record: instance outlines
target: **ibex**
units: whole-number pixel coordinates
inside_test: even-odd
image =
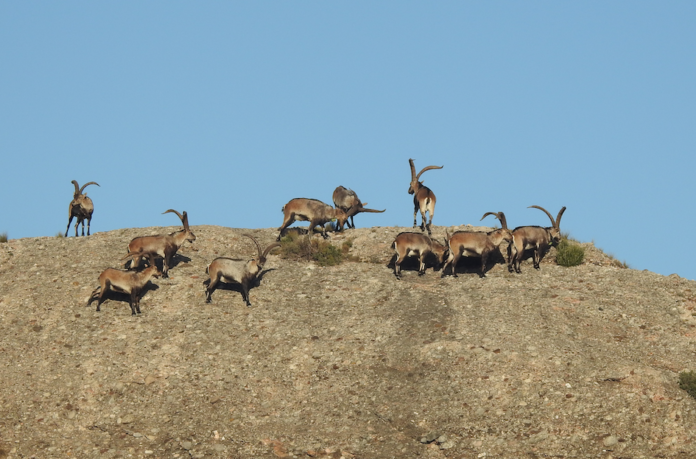
[[[300,198],[295,198],[288,202],[282,209],[284,216],[284,220],[282,226],[278,228],[279,232],[277,241],[279,241],[285,229],[296,221],[310,221],[309,232],[310,237],[316,225],[322,225],[322,236],[327,239],[325,224],[336,219],[338,227],[343,227],[347,219],[346,213],[341,208],[335,208],[316,199]]]
[[[242,297],[248,307],[251,307],[249,296],[249,290],[264,267],[268,253],[274,248],[280,246],[280,243],[276,242],[269,245],[262,251],[258,242],[252,235],[244,234],[244,236],[249,237],[256,244],[258,251],[258,258],[250,260],[236,259],[221,257],[214,259],[206,269],[210,277],[210,281],[206,291],[206,302],[210,303],[212,294],[219,281],[241,284],[242,290]]]
[[[534,205],[528,207],[539,209],[546,213],[552,222],[552,227],[527,226],[515,228],[512,232],[512,241],[508,247],[508,270],[511,272],[521,273],[520,266],[525,250],[533,250],[533,263],[535,269],[540,269],[539,264],[543,255],[549,247],[558,243],[561,239],[560,224],[561,218],[566,208],[565,206],[560,210],[555,221],[548,211],[539,206]]]
[[[368,209],[364,207],[368,203],[362,203],[355,192],[342,186],[338,186],[333,193],[333,201],[336,208],[339,208],[345,212],[350,221],[350,223],[346,218],[346,223],[349,228],[355,228],[353,217],[357,214],[363,212],[381,213],[387,210],[380,210]],[[343,228],[342,224],[338,229],[340,232]]]
[[[89,182],[85,184],[80,188],[76,180],[71,180],[75,188],[73,199],[70,203],[69,208],[69,220],[65,234],[67,238],[70,225],[74,217],[76,218],[75,231],[75,236],[78,237],[78,227],[82,222],[82,236],[85,236],[85,226],[84,221],[87,220],[87,235],[90,235],[90,228],[91,220],[94,209],[92,200],[85,194],[82,193],[86,187],[92,184],[99,186],[96,182]]]
[[[425,171],[433,169],[441,169],[445,166],[430,166],[423,168],[416,176],[413,159],[409,159],[411,171],[411,182],[407,193],[414,195],[414,229],[417,225],[417,214],[420,209],[422,219],[421,232],[427,229],[429,236],[431,233],[431,226],[435,208],[436,200],[435,194],[418,179]],[[429,221],[426,226],[426,212],[429,212]]]
[[[398,280],[401,278],[401,270],[400,266],[403,260],[409,256],[418,256],[420,264],[419,269],[419,275],[425,275],[425,259],[431,252],[437,257],[437,269],[444,261],[447,249],[445,246],[425,235],[420,233],[410,232],[403,232],[397,235],[391,246],[395,251],[397,255],[394,267],[394,273]]]
[[[444,277],[447,266],[451,266],[452,275],[457,278],[456,267],[461,256],[473,256],[481,258],[481,268],[480,277],[485,277],[486,265],[489,256],[492,251],[496,250],[503,241],[511,242],[512,238],[512,232],[508,229],[505,216],[503,212],[494,213],[488,212],[483,215],[482,220],[489,215],[495,216],[501,223],[502,228],[487,233],[475,232],[458,231],[451,235],[447,234],[448,248],[449,255],[448,259],[442,270],[442,277]]]
[[[149,262],[149,266],[140,272],[124,271],[108,268],[101,273],[99,277],[100,286],[95,289],[91,294],[85,306],[89,306],[94,300],[98,298],[98,302],[96,311],[100,311],[100,307],[105,297],[106,292],[110,290],[123,293],[130,295],[130,306],[132,315],[141,314],[139,303],[145,287],[152,277],[160,277],[162,273],[155,263],[153,253],[139,254],[139,256],[147,255]],[[129,253],[126,258],[135,255]]]
[[[163,269],[162,274],[164,278],[168,277],[168,272],[172,259],[182,245],[185,241],[194,242],[196,237],[189,227],[188,218],[186,211],[181,214],[175,210],[170,209],[162,213],[175,213],[180,219],[183,225],[183,230],[166,235],[146,236],[136,237],[129,243],[128,248],[129,255],[133,253],[130,268],[137,268],[140,261],[140,254],[149,252],[163,258]]]

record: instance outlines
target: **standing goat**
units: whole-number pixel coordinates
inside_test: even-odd
[[[480,277],[485,277],[486,265],[489,256],[492,251],[498,249],[500,244],[504,241],[511,242],[512,238],[512,232],[508,229],[505,216],[503,212],[494,213],[489,211],[483,215],[482,220],[489,215],[495,216],[501,223],[502,228],[487,233],[475,232],[457,231],[451,236],[447,235],[449,257],[443,269],[442,277],[444,277],[447,266],[451,266],[452,275],[457,278],[456,267],[461,255],[481,257],[481,268]]]
[[[87,235],[90,235],[90,227],[92,215],[94,210],[94,206],[92,201],[83,191],[86,187],[92,184],[99,186],[98,183],[92,181],[85,184],[80,188],[76,180],[71,180],[75,188],[73,199],[70,203],[69,208],[69,220],[65,234],[67,238],[70,225],[74,217],[76,218],[75,231],[75,236],[78,237],[78,227],[82,222],[82,236],[85,236],[85,226],[84,221],[87,220]]]
[[[419,275],[425,275],[425,259],[431,253],[435,255],[437,259],[436,269],[444,262],[447,249],[445,246],[425,235],[420,233],[410,232],[403,232],[397,235],[391,246],[395,251],[397,256],[394,266],[394,273],[397,279],[401,280],[401,264],[404,259],[409,256],[418,256],[420,264],[419,269]]]
[[[132,315],[140,314],[140,300],[145,287],[152,277],[159,278],[162,274],[154,261],[154,257],[151,253],[145,254],[148,258],[149,262],[149,266],[140,272],[126,272],[112,268],[108,268],[101,273],[99,277],[100,286],[95,289],[91,294],[85,306],[89,306],[94,300],[98,298],[98,302],[96,311],[100,312],[100,307],[105,298],[106,292],[110,290],[130,295],[130,306]],[[134,256],[134,254],[128,254],[126,257]]]
[[[189,227],[188,218],[186,211],[181,214],[175,210],[170,209],[162,213],[175,213],[180,219],[184,228],[180,231],[172,233],[168,235],[144,236],[134,238],[128,245],[128,250],[129,254],[133,254],[130,266],[132,268],[137,268],[139,264],[141,254],[149,252],[163,258],[163,269],[162,273],[163,277],[167,278],[171,260],[185,241],[194,242],[196,237]]]
[[[338,186],[333,193],[333,201],[336,208],[339,208],[345,212],[350,221],[349,223],[347,218],[346,223],[349,228],[355,228],[353,217],[357,214],[363,212],[381,213],[387,210],[380,210],[368,209],[364,207],[368,203],[362,203],[355,192],[342,186]],[[343,230],[343,224],[342,226],[338,227],[339,231]]]
[[[560,210],[555,221],[549,212],[540,206],[533,205],[528,207],[539,209],[546,213],[552,222],[552,227],[527,226],[515,228],[512,232],[512,241],[508,247],[508,270],[511,272],[521,273],[520,266],[525,250],[533,250],[533,263],[535,269],[540,269],[539,264],[543,255],[551,245],[556,245],[561,239],[560,224],[561,218],[566,208],[565,206]]]
[[[407,193],[414,195],[414,229],[417,225],[417,214],[420,209],[422,219],[421,232],[427,229],[429,236],[431,233],[431,225],[434,214],[436,199],[435,194],[418,179],[425,171],[433,169],[441,169],[445,166],[429,166],[424,168],[416,175],[413,159],[409,159],[411,171],[411,182]],[[426,212],[429,212],[429,221],[426,226]]]
[[[268,245],[263,252],[257,240],[252,235],[244,234],[244,236],[249,237],[255,243],[258,250],[258,258],[247,261],[240,259],[235,259],[224,257],[219,257],[213,260],[206,270],[210,277],[210,281],[206,291],[206,302],[210,303],[212,294],[219,281],[239,283],[242,289],[242,297],[248,307],[251,307],[249,296],[249,289],[263,269],[268,253],[274,248],[281,245],[277,242]]]
[[[300,198],[295,198],[288,202],[282,209],[284,216],[284,220],[282,226],[278,228],[279,232],[277,240],[279,241],[284,230],[289,226],[296,221],[310,221],[309,232],[310,237],[317,225],[322,225],[322,236],[327,239],[325,224],[334,220],[337,220],[337,226],[342,228],[348,218],[346,214],[341,208],[335,208],[316,199]]]

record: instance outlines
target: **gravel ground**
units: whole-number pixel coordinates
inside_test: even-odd
[[[99,312],[84,305],[102,269],[118,266],[132,237],[174,231],[177,227],[124,229],[77,238],[27,238],[0,244],[0,408],[0,458],[130,457],[175,458],[274,458],[278,457],[363,458],[651,458],[696,458],[696,401],[678,388],[678,372],[694,369],[696,282],[624,268],[588,243],[585,264],[574,268],[557,267],[553,248],[537,272],[527,260],[518,276],[497,263],[483,280],[478,277],[476,260],[464,264],[457,279],[430,270],[418,277],[413,263],[404,266],[403,280],[397,282],[389,265],[393,236],[410,228],[382,227],[353,229],[330,237],[334,244],[352,240],[351,261],[332,268],[270,256],[259,284],[251,290],[252,307],[246,307],[236,287],[217,289],[211,305],[204,302],[205,266],[217,256],[252,257],[256,247],[240,234],[251,232],[265,245],[275,240],[276,230],[194,226],[197,241],[183,246],[168,279],[155,279],[141,302],[142,315],[131,317],[126,296],[112,295]],[[434,227],[434,234],[444,237],[445,227]]]

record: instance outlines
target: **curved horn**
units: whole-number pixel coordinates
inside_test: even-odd
[[[72,180],[71,183],[74,185],[75,189],[74,196],[77,197],[80,193],[81,192],[79,188],[78,182],[76,180]]]
[[[99,184],[95,182],[92,181],[85,184],[80,188],[79,193],[82,194],[83,190],[88,186],[93,184],[99,186]]]
[[[543,211],[543,212],[547,214],[547,215],[551,221],[553,227],[556,227],[556,223],[555,221],[549,212],[545,209],[541,207],[536,205],[533,205],[528,207],[529,208],[536,208]]]
[[[410,180],[414,181],[418,178],[416,178],[415,166],[413,162],[413,159],[409,159],[409,162],[411,171],[412,179]]]
[[[416,179],[417,181],[419,178],[425,171],[433,169],[441,169],[445,166],[429,166],[424,168],[417,174]]]
[[[255,244],[257,248],[258,252],[259,259],[263,258],[262,257],[262,250],[257,240],[252,236],[248,234],[243,234],[243,236],[245,236],[251,239]]]
[[[265,260],[269,252],[275,248],[281,246],[281,243],[279,242],[275,242],[266,247],[266,248],[260,258],[264,260]]]
[[[168,209],[167,211],[163,212],[163,214],[170,213],[174,213],[179,217],[183,225],[184,220],[184,216],[180,213],[177,211],[173,209]]]
[[[481,219],[482,220],[489,215],[492,215],[499,220],[503,229],[507,229],[507,224],[506,219],[503,213],[504,212],[486,212]]]
[[[560,229],[560,224],[561,218],[566,209],[565,205],[559,212],[556,219],[556,226],[554,226],[558,229]]]
[[[184,227],[184,229],[188,231],[189,229],[189,225],[187,212],[185,211],[183,211],[183,216],[182,223]]]

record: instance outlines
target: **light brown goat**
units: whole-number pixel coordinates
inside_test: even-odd
[[[363,212],[380,213],[387,211],[385,210],[377,210],[365,208],[368,203],[362,203],[355,192],[342,186],[338,186],[334,191],[332,196],[335,207],[339,208],[345,212],[347,217],[346,223],[349,228],[355,228],[353,217],[359,213]],[[339,231],[343,230],[343,225],[338,227]],[[349,217],[350,223],[348,220]]]
[[[413,256],[419,257],[419,275],[424,275],[426,267],[425,264],[426,258],[431,253],[436,257],[437,261],[435,268],[437,269],[444,261],[447,249],[446,246],[441,244],[430,237],[420,233],[410,232],[403,232],[397,235],[391,246],[395,251],[397,255],[394,266],[394,273],[398,280],[401,278],[401,264],[406,257]]]
[[[534,205],[528,207],[539,209],[546,213],[552,222],[552,227],[527,226],[515,228],[512,232],[512,241],[508,247],[508,268],[510,272],[521,273],[520,266],[525,250],[533,250],[533,264],[535,269],[540,269],[539,265],[542,257],[549,247],[558,243],[561,239],[560,224],[561,218],[566,208],[565,206],[560,210],[555,221],[548,211],[539,206]]]
[[[262,271],[266,261],[266,257],[272,249],[280,246],[280,243],[276,242],[269,245],[262,251],[258,242],[252,235],[243,234],[254,242],[258,250],[258,258],[250,260],[221,257],[215,258],[205,270],[211,278],[206,290],[206,302],[210,304],[212,294],[215,288],[220,281],[228,283],[237,283],[241,285],[242,298],[250,308],[249,289]]]
[[[487,233],[477,232],[457,231],[450,236],[447,233],[448,248],[449,256],[442,270],[442,277],[444,277],[446,268],[451,265],[452,276],[457,277],[456,268],[458,262],[461,256],[475,256],[481,258],[481,266],[480,277],[485,277],[487,260],[491,252],[499,248],[499,245],[504,241],[510,242],[512,239],[512,233],[507,227],[506,219],[503,212],[494,213],[488,212],[483,215],[482,220],[489,215],[494,215],[501,223],[502,228]]]
[[[282,225],[279,229],[279,233],[277,240],[279,241],[282,235],[284,230],[296,221],[309,221],[309,233],[310,237],[316,225],[321,225],[322,229],[322,236],[327,239],[325,224],[334,220],[336,220],[338,227],[343,227],[347,219],[346,212],[339,208],[335,208],[316,199],[300,198],[296,198],[289,201],[282,209],[284,216],[284,220]]]
[[[90,228],[92,215],[94,210],[94,206],[92,200],[85,194],[82,193],[86,187],[93,184],[99,186],[98,183],[92,181],[85,184],[80,188],[76,180],[71,181],[75,188],[73,199],[69,206],[69,220],[65,234],[66,238],[68,235],[69,228],[73,218],[76,218],[75,231],[75,236],[78,237],[78,227],[82,222],[82,236],[85,236],[85,219],[87,222],[87,235],[90,235]]]
[[[95,289],[91,294],[85,306],[89,306],[96,298],[98,300],[96,311],[100,311],[100,307],[105,298],[105,294],[110,290],[130,295],[130,306],[132,315],[140,314],[140,300],[147,284],[152,277],[158,278],[163,274],[155,264],[153,254],[140,254],[141,256],[146,255],[149,260],[149,266],[140,272],[124,271],[108,268],[101,273],[99,277],[100,286]],[[129,254],[125,257],[130,257],[134,254]]]
[[[419,180],[420,176],[426,171],[433,169],[441,169],[445,166],[429,166],[424,168],[416,175],[413,159],[409,159],[411,171],[411,182],[407,193],[414,195],[414,229],[417,225],[417,214],[420,209],[422,220],[420,228],[422,232],[427,228],[428,234],[431,235],[431,226],[435,208],[436,200],[435,194]],[[429,212],[429,220],[426,226],[426,212]]]
[[[128,249],[129,254],[133,254],[130,266],[132,268],[137,268],[140,261],[140,253],[152,253],[163,258],[163,269],[162,274],[164,278],[168,277],[168,271],[170,267],[172,259],[182,245],[185,241],[194,242],[196,238],[195,234],[190,230],[187,213],[184,210],[183,215],[172,208],[162,213],[175,213],[180,219],[184,228],[180,231],[166,235],[144,236],[134,238],[129,244]]]

